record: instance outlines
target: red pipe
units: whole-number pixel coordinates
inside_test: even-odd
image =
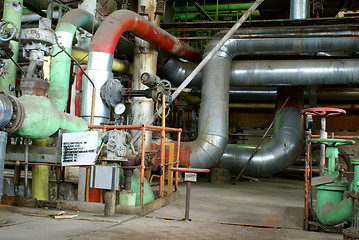
[[[127,31],[138,37],[147,41],[162,50],[168,51],[176,56],[190,61],[197,62],[201,61],[202,57],[201,52],[185,44],[162,29],[154,25],[136,13],[128,10],[119,10],[114,12],[105,19],[96,32],[93,38],[90,50],[90,52],[103,52],[114,55],[115,49],[119,39],[124,32]]]
[[[82,83],[83,71],[82,73],[81,69],[77,72],[76,79],[76,83],[75,87],[76,91],[75,100],[75,116],[80,117],[80,105],[81,99]],[[83,67],[84,72],[87,68],[88,67]]]

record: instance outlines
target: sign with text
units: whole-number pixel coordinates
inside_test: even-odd
[[[62,166],[70,166],[89,165],[93,165],[95,160],[98,138],[98,131],[87,131],[89,132],[69,133],[64,133],[62,136],[62,153],[61,160]]]

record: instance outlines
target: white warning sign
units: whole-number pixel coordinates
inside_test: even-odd
[[[89,165],[93,165],[95,160],[96,154],[97,145],[98,137],[98,131],[87,131],[89,132],[69,133],[64,133],[62,136],[62,155],[61,159],[62,163],[62,166],[70,166]]]

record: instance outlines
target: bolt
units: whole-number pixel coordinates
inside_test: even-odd
[[[13,84],[9,84],[9,91],[14,91],[15,89],[15,85]]]
[[[16,118],[18,117],[14,114],[11,119],[14,120],[18,119]]]
[[[11,128],[13,125],[12,121],[11,123],[10,121],[6,126],[7,128]]]

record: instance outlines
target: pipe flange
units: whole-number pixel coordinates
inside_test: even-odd
[[[45,29],[35,28],[30,28],[26,29],[22,29],[20,33],[20,41],[23,43],[30,43],[34,42],[38,43],[40,42],[48,45],[51,46],[55,44],[56,44],[56,42],[54,34],[50,31]]]
[[[4,131],[8,132],[9,134],[13,133],[21,127],[24,121],[25,117],[25,111],[20,102],[17,98],[9,95],[7,95],[9,98],[12,104],[13,109],[13,113],[11,119],[11,120],[6,126],[4,129]]]
[[[13,112],[13,106],[8,96],[3,93],[1,94],[0,95],[0,128],[4,128],[11,120],[11,119]]]

